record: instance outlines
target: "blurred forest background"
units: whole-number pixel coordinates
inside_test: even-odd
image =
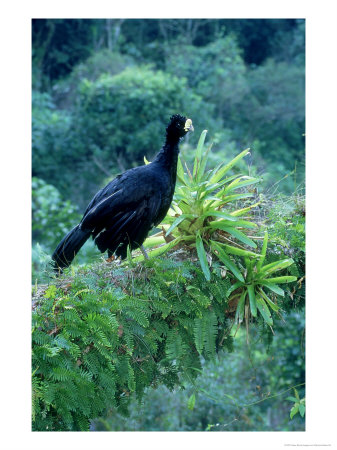
[[[269,216],[275,222],[274,239],[286,247],[290,238],[293,249],[304,257],[304,220],[295,212],[304,190],[305,135],[305,21],[299,19],[32,19],[32,239],[33,283],[45,280],[43,267],[60,239],[77,223],[87,204],[98,189],[120,172],[143,163],[144,155],[149,161],[162,146],[166,124],[173,113],[182,113],[192,118],[195,131],[181,146],[183,160],[190,161],[197,141],[203,128],[209,130],[208,139],[214,141],[211,165],[230,159],[249,146],[252,152],[248,168],[251,175],[262,175],[263,182],[259,189],[266,199],[278,199]],[[238,411],[232,400],[218,402],[219,395],[230,394],[246,404],[282,391],[304,381],[304,357],[303,344],[304,312],[295,311],[287,319],[287,327],[279,328],[267,355],[258,333],[248,349],[245,345],[245,336],[238,336],[235,353],[219,359],[218,364],[207,364],[199,383],[205,394],[197,397],[198,408],[192,411],[187,408],[190,388],[171,394],[163,388],[150,392],[142,406],[135,405],[130,418],[124,419],[116,413],[93,424],[93,429],[112,430],[295,430],[304,430],[304,420],[298,415],[291,421],[289,415],[291,404],[282,395]],[[77,258],[78,262],[88,262],[99,253],[88,242]],[[289,232],[287,213],[291,219],[291,236]]]

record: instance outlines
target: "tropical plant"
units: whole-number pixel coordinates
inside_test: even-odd
[[[187,247],[191,250],[195,249],[205,278],[210,282],[213,260],[218,260],[232,281],[232,285],[227,294],[233,302],[237,301],[235,321],[239,325],[245,317],[247,325],[250,316],[257,317],[258,311],[269,326],[273,323],[269,308],[278,313],[279,308],[266,294],[265,287],[278,295],[284,296],[284,292],[276,283],[288,283],[296,280],[296,276],[269,277],[276,271],[289,267],[294,261],[289,258],[263,265],[267,253],[268,233],[265,233],[261,253],[256,253],[246,248],[258,249],[253,237],[247,234],[245,230],[255,230],[259,227],[252,219],[250,212],[260,203],[246,204],[247,200],[255,196],[254,192],[246,192],[241,189],[254,185],[261,180],[257,178],[238,173],[228,176],[229,171],[248,154],[249,148],[243,151],[227,164],[221,164],[213,170],[206,171],[207,160],[212,144],[204,152],[203,148],[207,132],[205,129],[200,136],[195,155],[193,170],[189,170],[186,164],[187,174],[184,173],[183,164],[179,158],[177,175],[180,184],[176,190],[172,207],[161,225],[162,231],[150,237],[145,243],[145,248],[164,243],[149,254],[156,257],[178,245]]]
[[[277,284],[288,283],[296,281],[296,277],[292,275],[275,277],[271,275],[275,272],[287,268],[295,262],[290,258],[284,259],[263,265],[266,256],[268,240],[268,233],[266,232],[264,238],[261,254],[250,257],[244,256],[245,267],[243,273],[236,270],[234,274],[238,280],[230,288],[226,293],[230,303],[233,302],[237,303],[235,318],[235,322],[239,327],[244,318],[248,327],[250,315],[257,318],[257,312],[260,313],[267,325],[272,326],[273,320],[270,313],[270,309],[279,314],[280,307],[271,300],[265,292],[265,288],[279,296],[284,296],[284,291]],[[220,255],[223,251],[220,243],[214,243],[219,252],[220,260],[224,257]]]
[[[301,399],[300,398],[299,394],[296,388],[293,388],[294,393],[295,397],[291,396],[286,399],[290,401],[295,403],[294,404],[290,411],[290,419],[294,419],[292,418],[298,413],[303,417],[304,417],[306,408],[305,405],[305,397]]]
[[[209,280],[210,274],[204,245],[211,248],[211,242],[213,238],[227,243],[228,248],[241,248],[245,255],[250,254],[238,242],[256,248],[256,243],[241,230],[246,229],[254,229],[258,226],[253,222],[241,218],[259,203],[249,205],[242,208],[229,210],[230,205],[239,200],[243,200],[254,197],[254,193],[250,192],[238,193],[234,191],[243,187],[257,183],[260,179],[238,174],[226,177],[227,172],[249,153],[249,149],[245,150],[227,164],[221,164],[213,170],[205,172],[208,156],[212,146],[211,144],[204,153],[203,149],[207,130],[204,130],[201,134],[195,155],[193,170],[191,172],[185,163],[187,175],[184,171],[182,162],[179,157],[177,174],[178,182],[172,206],[161,226],[165,233],[159,233],[149,238],[145,245],[149,246],[164,242],[164,239],[171,241],[161,250],[167,249],[178,243],[196,247],[205,278]]]
[[[171,389],[196,378],[201,369],[201,358],[214,359],[217,351],[222,348],[232,351],[232,337],[228,335],[229,322],[225,314],[227,300],[223,294],[229,287],[229,281],[213,274],[213,283],[207,282],[200,268],[193,263],[177,261],[170,259],[152,259],[130,267],[121,267],[98,263],[78,272],[70,277],[56,280],[49,285],[34,287],[32,344],[33,372],[33,429],[41,431],[72,430],[88,430],[90,420],[102,415],[112,407],[126,414],[129,403],[135,395],[140,401],[148,388],[164,385]]]

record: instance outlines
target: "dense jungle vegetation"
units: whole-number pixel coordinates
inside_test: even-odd
[[[305,429],[305,330],[304,311],[305,279],[305,207],[304,176],[305,152],[305,20],[293,19],[80,19],[32,19],[32,253],[33,315],[33,430],[258,431],[297,431]],[[136,252],[121,265],[107,264],[92,242],[87,242],[63,277],[55,280],[49,268],[50,255],[60,240],[78,221],[92,196],[114,176],[131,167],[149,162],[161,147],[167,120],[176,112],[192,118],[195,131],[182,142],[175,200],[175,214],[163,222],[177,246],[166,244],[167,252],[143,262]],[[192,209],[196,198],[206,221],[195,227]],[[156,230],[152,242],[159,243],[160,228]]]

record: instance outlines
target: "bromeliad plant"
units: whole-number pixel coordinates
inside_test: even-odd
[[[276,284],[296,281],[296,276],[269,277],[276,271],[287,268],[293,263],[293,259],[286,259],[264,265],[269,235],[265,233],[261,254],[256,252],[257,246],[254,235],[258,226],[251,218],[251,212],[260,202],[248,202],[254,197],[254,193],[242,190],[258,183],[260,179],[238,173],[233,175],[227,175],[230,170],[249,153],[249,148],[243,151],[227,164],[221,164],[213,170],[206,171],[207,160],[211,150],[212,144],[204,151],[204,146],[207,130],[204,130],[199,139],[192,172],[185,163],[186,173],[179,158],[177,173],[178,183],[171,209],[161,225],[162,231],[152,236],[143,245],[148,248],[164,244],[150,252],[150,256],[157,256],[178,245],[195,249],[205,278],[210,282],[213,260],[219,261],[233,283],[227,294],[230,302],[237,302],[235,321],[239,325],[245,318],[247,325],[250,317],[257,317],[258,311],[268,326],[273,324],[270,309],[279,314],[279,307],[265,293],[266,288],[275,294],[283,296],[285,292]]]
[[[242,188],[260,182],[258,178],[238,174],[227,176],[228,172],[242,159],[249,153],[249,148],[243,151],[227,164],[221,164],[213,170],[206,171],[207,160],[212,144],[203,152],[207,130],[204,130],[200,137],[197,148],[192,173],[186,165],[187,173],[184,173],[183,165],[179,157],[177,173],[178,183],[171,209],[161,225],[162,231],[151,237],[144,243],[145,247],[155,246],[166,241],[165,245],[151,252],[150,256],[156,256],[160,253],[165,252],[178,244],[196,248],[203,272],[207,280],[210,280],[209,263],[213,249],[210,242],[213,240],[227,243],[228,249],[245,248],[241,245],[246,245],[256,249],[256,244],[243,230],[248,229],[255,229],[258,225],[244,218],[258,203],[235,210],[235,202],[239,201],[243,202],[255,195],[250,192],[237,192]],[[206,248],[209,252],[209,258],[207,258]]]
[[[237,304],[234,322],[238,328],[244,319],[248,327],[250,316],[257,317],[257,313],[259,312],[267,325],[272,326],[273,320],[269,309],[279,314],[280,307],[270,299],[266,292],[266,288],[274,294],[284,297],[284,291],[277,284],[288,283],[296,281],[296,277],[292,276],[280,276],[276,277],[272,276],[274,272],[287,268],[295,262],[290,258],[277,261],[268,264],[264,264],[267,251],[268,239],[268,232],[265,233],[261,254],[242,255],[244,260],[243,271],[240,271],[238,267],[232,262],[232,272],[236,279],[227,292],[227,297],[230,303],[236,302]],[[225,263],[226,257],[221,244],[213,243],[218,253],[219,259]]]

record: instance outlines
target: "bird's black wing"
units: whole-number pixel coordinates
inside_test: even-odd
[[[152,218],[156,218],[157,212],[161,204],[161,190],[157,182],[158,174],[154,174],[143,166],[141,167],[129,170],[109,183],[106,187],[99,191],[87,207],[80,225],[84,229],[88,229],[92,230],[101,225],[105,226],[107,218],[119,217],[123,214],[128,213],[132,214],[135,211],[140,209],[142,205],[146,207]]]
[[[165,196],[165,176],[157,170],[152,170],[147,166],[143,166],[128,171],[113,181],[97,194],[89,205],[80,225],[81,230],[90,230],[97,246],[101,252],[107,251],[125,257],[127,245],[130,245],[132,249],[141,245],[152,227],[157,224],[163,213],[162,209]]]

